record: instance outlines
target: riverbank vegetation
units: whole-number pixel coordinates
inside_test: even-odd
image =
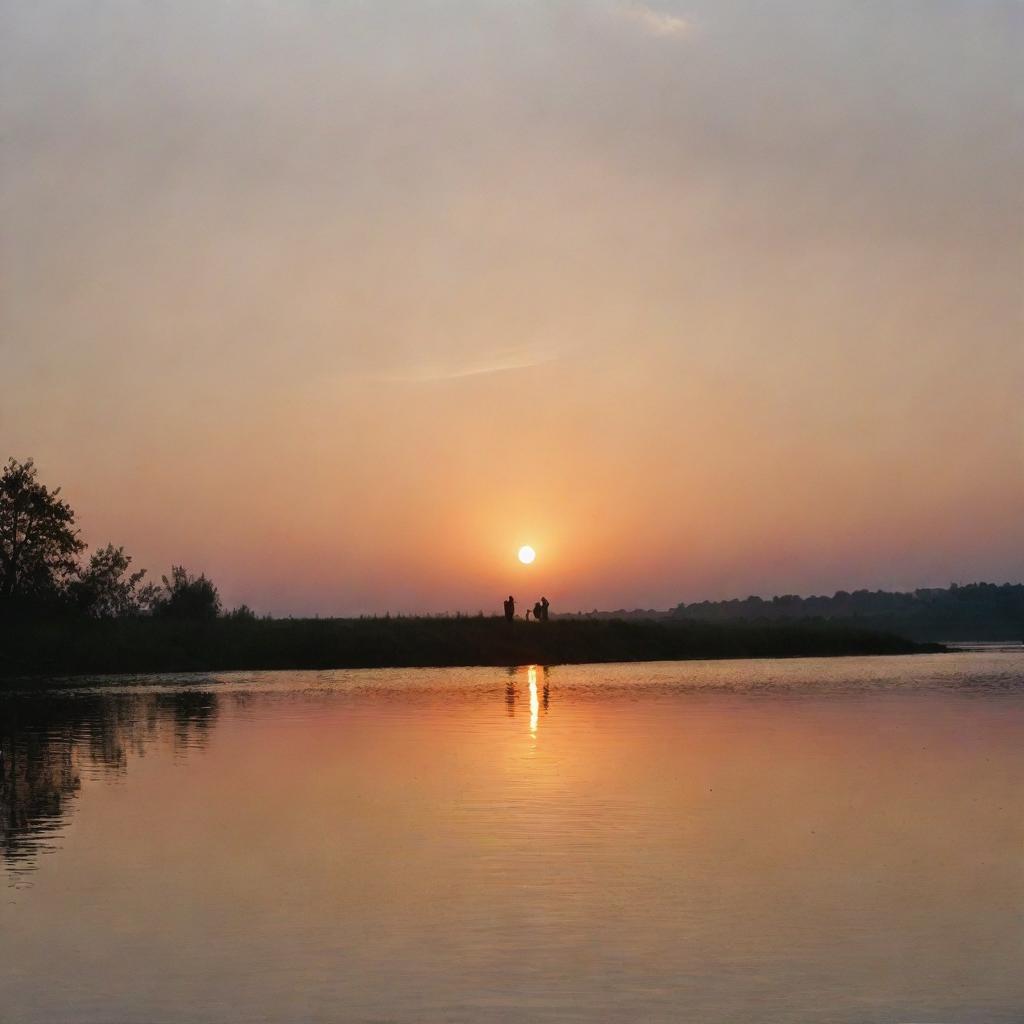
[[[561,620],[537,623],[493,617],[392,617],[349,619],[260,619],[243,613],[211,619],[189,620],[161,617],[43,620],[22,623],[0,648],[0,676],[210,671],[261,669],[549,664],[593,662],[914,653],[942,648],[911,643],[893,635],[834,627],[827,624],[760,625]]]

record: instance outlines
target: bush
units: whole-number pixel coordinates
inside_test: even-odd
[[[189,573],[181,566],[173,566],[170,578],[162,576],[163,590],[154,597],[153,614],[158,617],[193,620],[215,620],[221,611],[220,597],[214,584],[203,573],[197,577]]]

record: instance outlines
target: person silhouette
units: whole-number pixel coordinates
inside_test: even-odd
[[[533,610],[533,616],[536,621],[542,621],[544,614],[544,610],[540,601],[535,603]]]
[[[541,613],[541,617],[543,621],[548,621],[548,616],[549,602],[547,598],[542,596],[540,601]]]
[[[511,621],[514,619],[515,611],[515,603],[513,595],[510,595],[504,602],[504,613],[506,621]]]

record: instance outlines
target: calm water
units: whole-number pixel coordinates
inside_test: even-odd
[[[269,673],[139,678],[33,692],[0,691],[0,1020],[19,1024],[67,1022],[373,1021],[886,1022],[1007,1022],[1024,1020],[1024,653],[999,651],[924,657],[501,669]]]

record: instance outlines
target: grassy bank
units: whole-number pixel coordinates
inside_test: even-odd
[[[153,618],[49,621],[0,626],[5,635],[0,643],[0,676],[319,668],[544,664],[622,661],[896,654],[941,650],[938,646],[912,643],[890,634],[832,626],[828,623],[771,625],[560,620],[544,623],[506,622],[498,617],[452,618],[283,619],[273,620],[219,619],[207,622],[187,622]]]

